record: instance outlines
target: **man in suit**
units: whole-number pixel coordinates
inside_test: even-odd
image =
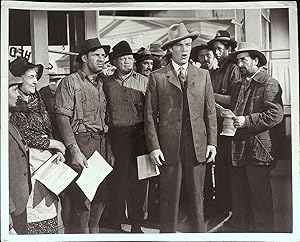
[[[26,143],[22,139],[18,131],[14,125],[9,121],[9,224],[10,230],[14,229],[16,233],[21,234],[27,234],[27,220],[26,207],[30,192],[31,188],[30,174],[28,156]],[[22,83],[23,79],[19,77],[14,77],[9,71],[9,91],[8,89],[9,97],[8,101],[9,103],[9,116],[16,105],[17,99],[19,95],[18,90],[18,85]]]
[[[206,162],[213,162],[216,154],[217,136],[217,129],[215,103],[209,72],[193,66],[189,62],[192,41],[198,37],[199,32],[188,33],[184,23],[171,25],[168,32],[168,41],[161,47],[170,51],[173,60],[168,65],[150,74],[145,104],[145,131],[147,147],[153,162],[160,166],[160,232],[177,232],[179,208],[184,208],[191,223],[190,232],[206,232],[206,226],[203,213],[203,190]]]

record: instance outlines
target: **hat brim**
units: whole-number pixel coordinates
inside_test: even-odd
[[[160,56],[164,56],[165,54],[165,52],[161,50],[156,50],[158,51],[150,51],[152,55]]]
[[[213,43],[217,41],[225,41],[229,43],[227,44],[233,48],[231,49],[235,49],[237,46],[237,41],[236,41],[233,39],[229,39],[226,37],[219,37],[214,39],[213,39],[208,42],[207,45],[211,48]]]
[[[136,61],[136,63],[146,60],[154,60],[154,57],[151,55],[146,55],[139,57],[138,56],[135,52],[134,57]]]
[[[187,35],[176,38],[166,42],[161,46],[162,50],[166,50],[167,48],[184,39],[188,38],[192,38],[192,42],[193,41],[201,34],[197,31],[193,32]]]
[[[103,48],[106,55],[108,55],[110,50],[110,46],[108,45],[99,45],[94,47],[93,47],[90,49],[84,52],[80,53],[76,56],[76,61],[78,62],[82,62],[81,56],[93,50],[100,49],[98,48]]]
[[[258,67],[263,66],[267,64],[267,60],[264,54],[261,52],[257,50],[249,49],[241,49],[230,53],[228,57],[233,61],[236,62],[237,60],[237,55],[244,52],[251,52],[256,54],[259,59],[259,62]]]

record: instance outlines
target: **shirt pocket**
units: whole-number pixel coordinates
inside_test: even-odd
[[[99,94],[87,91],[81,91],[83,110],[87,112],[91,112],[96,110],[96,105],[100,102],[97,99],[97,95]]]

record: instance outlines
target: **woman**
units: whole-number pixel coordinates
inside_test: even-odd
[[[20,109],[15,111],[10,118],[10,120],[18,129],[22,137],[27,143],[28,147],[32,149],[36,154],[37,149],[47,152],[50,154],[56,153],[58,156],[58,161],[64,162],[65,147],[62,142],[52,139],[50,119],[40,95],[35,88],[42,75],[43,67],[41,64],[35,65],[28,62],[24,57],[20,57],[10,63],[9,68],[13,75],[16,76],[22,77],[23,81],[19,88],[20,98],[17,106]],[[58,233],[58,228],[57,209],[58,199],[56,195],[51,192],[33,177],[31,177],[32,185],[32,189],[27,206],[28,230],[28,234],[39,234]],[[30,169],[32,175],[45,160],[41,160],[43,152],[40,152],[41,156],[36,159],[30,158]]]

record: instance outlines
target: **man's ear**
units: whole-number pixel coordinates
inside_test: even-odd
[[[83,54],[81,57],[82,60],[85,64],[87,61],[87,54]]]
[[[255,60],[254,58],[256,66],[259,64],[259,58],[257,57],[255,57]]]

